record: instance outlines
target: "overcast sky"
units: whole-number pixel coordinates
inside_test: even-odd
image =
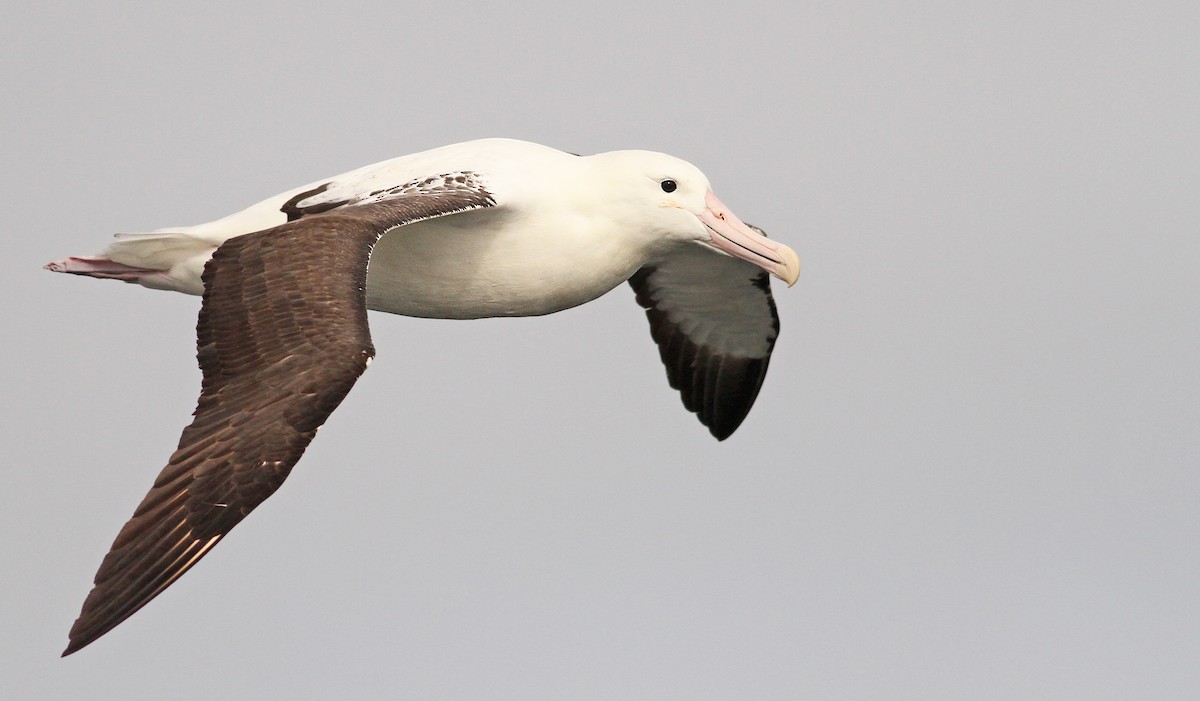
[[[2,182],[5,204],[3,481],[0,497],[0,687],[9,699],[1180,699],[1200,697],[1200,314],[1200,4],[1118,3],[687,3],[591,4],[323,3],[130,5],[9,3],[0,29]],[[585,154],[626,147],[661,150],[697,163],[732,210],[798,250],[805,270],[795,288],[774,287],[783,328],[761,397],[740,431],[718,445],[669,389],[643,314],[625,286],[589,305],[546,318],[451,323],[371,314],[377,359],[281,489],[183,580],[103,639],[65,661],[58,656],[103,554],[172,451],[199,391],[193,335],[198,298],[41,271],[47,260],[98,252],[112,233],[205,222],[302,183],[394,156],[483,136],[514,136]]]

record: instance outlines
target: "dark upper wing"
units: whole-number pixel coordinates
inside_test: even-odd
[[[73,629],[64,656],[84,647],[123,621],[177,580],[250,512],[279,487],[325,420],[344,398],[373,355],[365,304],[367,264],[372,247],[387,229],[436,216],[494,205],[491,195],[480,187],[438,187],[415,190],[381,202],[339,209],[229,240],[219,247],[204,271],[205,290],[197,327],[199,362],[204,379],[193,422],[184,430],[178,447],[129,522],[122,528],[101,566]]]
[[[652,335],[666,369],[670,387],[680,390],[685,408],[693,412],[718,440],[724,440],[736,430],[752,407],[767,372],[771,352],[779,331],[779,321],[766,272],[746,262],[694,245],[657,264],[640,269],[629,281],[636,293],[637,302],[646,309]]]

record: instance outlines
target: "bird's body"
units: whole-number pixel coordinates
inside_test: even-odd
[[[173,227],[146,234],[122,235],[102,255],[122,265],[159,270],[136,281],[150,287],[202,295],[201,273],[212,252],[227,239],[287,223],[290,211],[319,209],[333,202],[371,203],[373,193],[442,173],[487,173],[487,189],[501,206],[408,224],[401,232],[383,236],[371,255],[366,303],[370,309],[411,316],[453,319],[547,314],[587,302],[621,284],[657,253],[658,239],[641,236],[638,227],[605,220],[603,209],[581,217],[578,203],[590,193],[574,191],[581,179],[604,166],[592,157],[580,157],[536,144],[506,139],[488,139],[456,144],[385,161],[289,190],[219,220],[195,226]]]
[[[48,265],[52,270],[130,282],[205,296],[198,323],[198,358],[205,377],[195,420],[184,432],[178,449],[112,547],[72,633],[69,654],[107,632],[175,581],[282,483],[319,427],[350,389],[372,355],[366,308],[411,316],[460,319],[548,314],[586,302],[629,280],[647,314],[671,383],[717,438],[726,438],[741,423],[758,393],[779,328],[765,270],[794,283],[799,268],[794,252],[742,223],[716,198],[702,172],[684,161],[653,152],[625,151],[583,157],[520,141],[488,139],[457,144],[386,161],[294,189],[208,224],[120,237],[97,258],[70,258]]]

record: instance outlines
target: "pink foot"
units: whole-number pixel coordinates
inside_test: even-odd
[[[75,274],[107,279],[115,279],[130,282],[137,282],[144,277],[159,274],[163,271],[135,267],[122,264],[104,258],[88,257],[71,257],[46,264],[44,269],[56,272]]]

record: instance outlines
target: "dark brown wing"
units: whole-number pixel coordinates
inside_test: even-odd
[[[184,430],[177,449],[128,523],[122,528],[96,575],[95,582],[72,629],[64,655],[77,651],[118,625],[174,582],[216,545],[227,533],[280,486],[317,431],[349,391],[374,354],[367,321],[365,297],[367,266],[372,247],[387,229],[422,219],[495,204],[484,189],[438,187],[436,192],[417,190],[382,202],[339,209],[226,241],[216,252],[204,270],[205,291],[198,321],[198,358],[204,379],[194,421]]]
[[[685,408],[694,413],[719,441],[729,437],[743,421],[753,405],[766,374],[772,349],[779,332],[779,321],[766,272],[748,263],[695,245],[653,266],[642,267],[629,281],[641,306],[645,307],[653,339],[658,345],[670,386],[680,391]]]

